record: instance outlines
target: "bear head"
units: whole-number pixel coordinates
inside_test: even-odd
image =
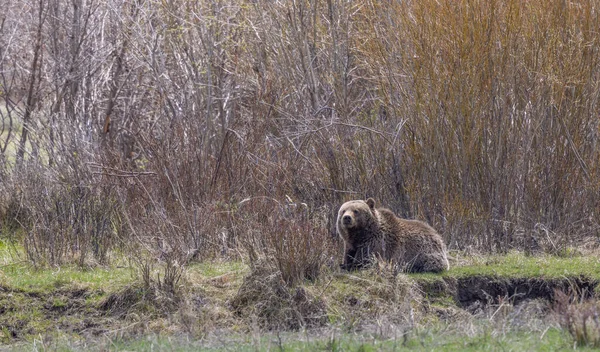
[[[344,203],[340,208],[338,214],[338,222],[337,220],[338,232],[341,233],[340,229],[345,229],[346,231],[354,229],[363,229],[371,223],[375,216],[375,202],[371,197],[365,201],[361,200],[354,200]]]

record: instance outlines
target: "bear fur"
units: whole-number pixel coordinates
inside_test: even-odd
[[[408,272],[439,272],[449,269],[449,264],[446,254],[446,247],[440,235],[431,227],[423,222],[415,220],[400,219],[390,210],[383,208],[375,208],[375,201],[370,198],[365,201],[361,200],[355,200],[344,203],[340,208],[336,224],[338,235],[344,240],[345,248],[343,269],[350,270],[359,269],[369,264],[374,257],[393,263],[398,269]]]

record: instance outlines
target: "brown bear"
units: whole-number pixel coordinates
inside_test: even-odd
[[[361,200],[355,200],[344,203],[338,212],[337,227],[338,234],[345,242],[344,262],[342,268],[348,270],[353,270],[361,268],[369,264],[374,256],[392,263],[402,270],[408,272],[438,272],[449,269],[445,245],[441,237],[432,227],[420,221],[401,219],[388,209],[382,208],[375,208],[375,201],[370,198],[365,201]]]

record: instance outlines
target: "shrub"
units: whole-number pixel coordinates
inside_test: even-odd
[[[323,268],[337,262],[335,240],[327,230],[325,219],[322,213],[311,211],[306,204],[300,204],[289,202],[285,204],[273,199],[262,198],[248,200],[242,203],[235,217],[235,223],[241,231],[237,235],[250,254],[250,259],[254,261],[263,260],[278,270],[282,278],[288,285],[293,286],[306,280],[314,280],[318,278]]]
[[[76,182],[58,182],[46,173],[32,170],[20,174],[25,177],[21,191],[20,206],[23,210],[17,213],[13,219],[22,226],[24,248],[29,259],[36,265],[48,264],[53,265],[74,261],[83,267],[90,253],[95,261],[106,262],[108,252],[115,244],[120,227],[120,205],[115,190],[109,186],[93,184],[83,185]]]

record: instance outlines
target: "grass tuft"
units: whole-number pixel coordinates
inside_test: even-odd
[[[559,316],[560,324],[572,337],[575,343],[575,347],[589,347],[596,348],[600,347],[600,301],[594,300],[581,301],[577,302],[575,297],[571,296],[559,291],[555,293],[555,310]]]
[[[301,328],[311,328],[323,326],[327,321],[326,305],[321,298],[316,296],[301,286],[292,287],[288,286],[279,271],[270,270],[268,266],[255,265],[252,271],[245,278],[236,295],[230,302],[232,307],[237,314],[249,320],[255,320],[259,327],[266,330],[273,330],[286,329],[297,330]]]

